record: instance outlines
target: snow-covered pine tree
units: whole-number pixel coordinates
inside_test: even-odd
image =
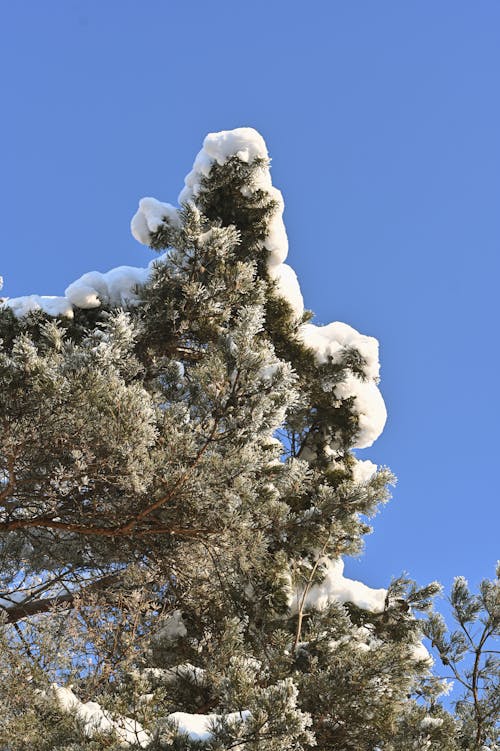
[[[378,342],[339,322],[317,327],[304,307],[296,275],[284,262],[288,251],[281,193],[271,185],[268,154],[262,137],[250,128],[208,135],[179,197],[179,208],[144,197],[132,222],[133,236],[160,253],[145,269],[121,267],[106,273],[90,272],[69,286],[63,298],[33,296],[6,300],[0,311],[0,577],[2,616],[0,747],[6,751],[140,747],[149,749],[348,750],[458,749],[455,720],[435,701],[441,686],[429,673],[430,658],[420,641],[418,612],[428,610],[437,585],[419,588],[403,578],[378,591],[343,576],[342,556],[360,553],[368,519],[388,498],[389,470],[356,458],[355,449],[369,447],[383,429],[386,415],[379,389]]]

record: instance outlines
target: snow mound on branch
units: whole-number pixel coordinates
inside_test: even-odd
[[[369,460],[357,460],[353,468],[353,481],[358,484],[366,484],[374,476],[377,471],[377,465]]]
[[[358,428],[353,448],[368,448],[380,436],[383,431],[387,418],[387,410],[382,396],[376,384],[372,381],[363,381],[355,375],[348,375],[345,380],[337,384],[334,388],[334,394],[339,400],[354,399],[352,409],[358,419]]]
[[[348,350],[356,350],[364,361],[362,369],[366,378],[378,380],[380,368],[379,361],[379,344],[376,338],[360,334],[356,329],[342,322],[333,322],[323,326],[319,326],[309,323],[303,324],[299,330],[299,335],[303,343],[308,347],[314,350],[317,362],[321,364],[328,362],[339,363]]]
[[[163,203],[152,197],[144,197],[139,202],[139,208],[131,221],[131,230],[132,234],[137,241],[148,246],[152,234],[158,231],[162,224],[166,222],[175,227],[180,227],[180,221],[178,211],[175,207],[167,203]]]
[[[443,718],[435,717],[431,717],[429,716],[422,719],[420,723],[420,728],[424,730],[428,730],[434,728],[441,727],[444,721]]]
[[[168,716],[169,720],[177,724],[179,732],[184,733],[188,736],[190,740],[199,741],[209,741],[212,735],[212,728],[219,722],[223,721],[232,723],[243,722],[250,718],[251,714],[249,710],[242,710],[244,711],[229,713],[224,715],[216,714],[193,714],[181,712],[176,712]]]
[[[282,263],[286,258],[288,254],[288,239],[285,226],[282,217],[284,209],[284,200],[280,191],[271,185],[266,190],[276,204],[276,208],[269,225],[268,229],[268,233],[264,241],[264,246],[269,252],[268,265],[270,266]],[[264,190],[263,181],[256,181],[257,186]],[[271,183],[271,177],[268,169],[266,169],[269,183]]]
[[[343,636],[336,640],[331,640],[328,645],[333,652],[342,646],[348,645],[360,652],[369,652],[378,648],[383,644],[382,640],[376,637],[372,623],[364,626],[353,628],[352,632]]]
[[[317,326],[310,323],[302,324],[299,328],[299,337],[305,346],[313,350],[317,364],[331,363],[340,364],[346,355],[355,350],[360,356],[359,364],[364,380],[350,370],[342,382],[335,385],[333,393],[336,398],[342,400],[353,398],[352,410],[358,420],[358,430],[353,448],[368,448],[380,436],[386,423],[387,413],[383,398],[377,386],[380,368],[379,361],[379,345],[377,339],[361,334],[351,326],[340,322],[334,322],[324,326]]]
[[[9,307],[16,317],[23,317],[34,311],[40,310],[53,317],[61,316],[73,318],[73,308],[91,309],[98,307],[102,304],[125,307],[139,304],[137,289],[148,281],[151,271],[152,263],[146,268],[139,267],[121,266],[106,272],[91,271],[86,273],[69,285],[65,291],[65,296],[58,297],[33,295],[14,298],[7,298],[0,307]]]
[[[324,556],[319,563],[320,570],[324,577],[321,582],[310,587],[306,593],[303,606],[305,610],[309,609],[324,610],[331,602],[352,603],[362,609],[374,612],[380,612],[384,611],[387,589],[373,589],[358,581],[343,577],[344,563],[341,559],[330,559]],[[304,597],[305,588],[301,587],[289,596],[289,606],[292,613],[298,613]]]
[[[430,667],[434,662],[433,658],[425,646],[422,642],[417,642],[417,643],[409,647],[410,652],[409,656],[411,660],[416,661],[425,661]]]
[[[51,688],[61,709],[69,713],[75,714],[82,721],[85,733],[89,738],[100,732],[114,732],[124,747],[138,743],[141,747],[145,747],[152,741],[151,737],[138,722],[130,718],[118,715],[113,717],[96,702],[91,701],[84,703],[80,701],[70,688],[62,687],[54,683]]]
[[[270,276],[277,282],[276,290],[279,295],[287,300],[297,318],[301,317],[304,311],[304,302],[300,287],[295,271],[288,264],[282,263],[277,265],[269,266],[268,269]]]
[[[40,310],[54,317],[61,316],[69,318],[73,318],[73,307],[67,297],[55,296],[41,296],[34,294],[32,295],[22,296],[15,298],[7,298],[0,306],[0,308],[4,306],[10,308],[16,317],[22,317],[27,315],[32,312]]]
[[[235,156],[242,161],[248,163],[253,161],[258,158],[267,160],[268,156],[267,148],[264,140],[260,133],[254,129],[249,127],[242,127],[231,130],[212,133],[208,134],[204,141],[203,150],[214,160],[221,165],[225,163],[230,156]]]
[[[150,269],[137,267],[121,266],[104,273],[93,271],[87,273],[68,286],[65,292],[66,296],[71,303],[80,308],[93,308],[98,307],[103,303],[117,306],[136,304],[139,300],[136,290],[138,286],[144,285],[150,275]]]

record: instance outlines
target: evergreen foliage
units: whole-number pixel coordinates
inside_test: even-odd
[[[456,577],[450,597],[452,615],[457,627],[450,632],[442,616],[432,612],[425,625],[425,633],[436,648],[443,666],[461,689],[462,694],[455,704],[456,713],[460,723],[459,748],[497,748],[500,728],[500,599],[500,561],[497,565],[495,580],[482,580],[477,594],[472,594],[464,577]]]
[[[141,285],[119,304],[101,291],[98,303],[75,304],[72,317],[52,316],[38,303],[21,315],[15,305],[0,306],[0,603],[2,607],[0,748],[6,751],[141,748],[270,751],[304,750],[367,751],[493,749],[498,706],[498,662],[491,654],[463,684],[483,693],[471,706],[464,701],[453,717],[438,700],[444,684],[430,674],[431,660],[422,645],[422,614],[430,611],[437,584],[421,588],[403,578],[379,591],[342,577],[341,556],[361,553],[369,519],[388,498],[392,475],[386,468],[366,472],[352,449],[375,439],[361,398],[373,398],[377,376],[366,349],[348,342],[321,358],[304,333],[311,314],[300,312],[281,284],[269,237],[280,211],[280,197],[268,180],[268,160],[254,131],[210,135],[227,150],[196,168],[179,212],[165,206],[158,222],[139,216],[150,247],[162,252]],[[453,593],[453,605],[463,631],[483,617],[479,646],[498,634],[498,582],[484,585],[476,598],[459,579]],[[425,630],[458,677],[457,663],[468,646],[462,636],[446,637],[443,622],[433,614]]]

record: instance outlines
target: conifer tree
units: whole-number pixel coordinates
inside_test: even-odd
[[[129,748],[281,751],[318,748],[339,751],[426,749],[453,751],[460,747],[458,723],[436,700],[444,685],[430,674],[431,658],[421,643],[420,613],[429,612],[437,584],[419,588],[404,577],[377,591],[343,576],[343,556],[359,554],[377,507],[388,500],[392,473],[356,456],[355,449],[369,447],[382,431],[386,415],[379,389],[378,342],[339,322],[317,327],[304,307],[296,275],[288,265],[281,193],[271,184],[266,146],[257,132],[245,128],[208,135],[179,197],[179,208],[144,197],[131,223],[134,237],[158,253],[147,268],[120,267],[106,273],[90,272],[69,286],[63,298],[32,296],[7,300],[0,310],[0,601],[2,615],[0,747],[9,751]]]
[[[492,580],[484,579],[481,583],[477,594],[471,593],[467,580],[463,577],[456,577],[450,596],[450,603],[456,628],[450,632],[443,617],[438,613],[431,613],[424,625],[424,631],[437,649],[442,666],[461,690],[455,705],[459,726],[458,734],[460,748],[497,749],[500,739],[500,561],[496,568],[496,577]]]

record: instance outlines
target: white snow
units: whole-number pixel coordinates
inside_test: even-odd
[[[442,726],[444,720],[441,718],[427,716],[420,723],[420,727],[425,730]]]
[[[340,322],[334,322],[324,326],[319,326],[309,323],[299,326],[299,337],[306,346],[314,351],[316,360],[320,365],[327,362],[340,363],[349,350],[356,350],[363,360],[362,371],[365,380],[352,372],[348,372],[346,378],[334,387],[333,393],[336,398],[344,400],[351,397],[356,397],[352,408],[358,419],[358,431],[353,448],[365,448],[371,446],[383,431],[388,416],[383,398],[377,386],[380,369],[378,351],[379,347],[378,342],[374,337],[363,335],[347,324]]]
[[[139,202],[139,206],[138,210],[131,221],[131,230],[132,234],[137,241],[143,244],[148,245],[151,239],[151,234],[156,233],[162,224],[167,223],[175,227],[179,227],[180,225],[178,210],[170,204],[161,202],[152,197],[144,197]]]
[[[264,246],[270,253],[268,260],[269,265],[281,263],[285,260],[288,254],[288,238],[283,220],[280,215],[275,215],[275,217],[270,221],[269,232],[264,241]]]
[[[285,298],[290,305],[297,318],[301,317],[304,311],[304,302],[300,287],[295,271],[288,264],[282,263],[277,265],[273,265],[268,268],[270,276],[276,281],[277,285],[276,290],[281,297]]]
[[[330,640],[329,645],[330,649],[334,651],[343,645],[348,645],[360,652],[369,652],[380,647],[383,642],[375,636],[372,625],[370,623],[369,626],[363,626],[352,629],[351,633],[346,634],[337,640]]]
[[[250,713],[247,709],[242,711],[230,713],[224,715],[218,714],[193,714],[182,712],[176,712],[168,716],[168,719],[176,723],[180,732],[187,734],[190,740],[201,741],[205,741],[210,740],[212,727],[218,722],[224,720],[232,723],[237,722],[243,722],[250,717]]]
[[[7,298],[0,306],[10,307],[16,317],[23,317],[34,311],[40,310],[52,316],[61,316],[71,318],[73,317],[73,309],[71,303],[66,297],[56,296],[41,296],[34,294],[32,295],[22,296],[15,298]]]
[[[118,715],[113,717],[96,702],[91,701],[84,703],[80,701],[70,688],[62,687],[54,683],[51,688],[61,709],[69,713],[74,713],[83,722],[86,735],[91,738],[98,732],[114,732],[124,747],[136,743],[145,748],[151,741],[151,737],[138,722],[130,718]]]
[[[376,338],[360,334],[356,329],[342,322],[334,322],[320,327],[310,323],[303,324],[299,330],[299,336],[305,345],[314,350],[317,362],[321,364],[330,361],[334,363],[338,363],[347,350],[356,349],[366,363],[362,369],[365,377],[376,381],[379,376],[379,344]]]
[[[124,266],[117,267],[105,272],[92,271],[85,274],[70,284],[65,291],[65,296],[46,296],[32,295],[6,299],[0,306],[10,307],[16,317],[23,317],[33,311],[41,310],[51,316],[73,317],[73,306],[85,309],[97,308],[102,304],[125,307],[138,304],[137,288],[145,284],[150,276],[152,263],[147,268]]]
[[[201,190],[201,177],[207,177],[214,162],[221,165],[234,156],[246,163],[250,163],[257,158],[267,159],[268,155],[266,145],[261,135],[252,128],[244,127],[226,131],[222,131],[208,134],[204,140],[203,146],[196,158],[191,171],[185,178],[185,186],[179,195],[178,200],[180,204],[187,203],[193,199]]]
[[[344,562],[340,559],[331,559],[323,556],[320,563],[320,570],[324,577],[320,583],[312,585],[306,595],[304,602],[304,609],[324,610],[330,602],[352,603],[362,609],[374,612],[383,612],[387,593],[386,589],[373,589],[356,580],[349,579],[343,576]],[[289,605],[292,613],[297,613],[300,607],[304,593],[304,586],[299,586],[295,592],[290,592]]]
[[[184,680],[202,686],[205,682],[206,671],[189,663],[182,663],[178,665],[170,668],[145,668],[143,671],[145,674],[168,684],[173,684],[180,680]]]
[[[138,286],[145,284],[150,274],[150,269],[137,267],[121,266],[104,273],[96,271],[88,272],[68,286],[65,292],[66,296],[71,303],[80,308],[92,308],[99,307],[102,303],[119,306],[135,305],[139,300],[136,290]]]
[[[220,165],[224,164],[230,156],[235,156],[243,162],[249,163],[258,158],[267,160],[268,156],[267,148],[263,137],[255,129],[248,127],[242,127],[231,130],[212,133],[208,134],[204,141],[203,147],[208,156],[210,157]]]
[[[377,470],[377,465],[372,462],[368,460],[357,460],[353,468],[353,479],[355,483],[360,484],[366,484],[373,477]]]
[[[387,412],[383,398],[376,384],[372,381],[363,381],[355,375],[348,375],[345,380],[337,384],[334,389],[334,395],[339,399],[343,400],[354,397],[353,410],[358,417],[358,429],[353,448],[365,448],[371,446],[376,439],[382,434],[387,418]]]
[[[445,696],[450,694],[454,689],[454,681],[443,679],[441,681],[440,691],[439,696]]]
[[[271,185],[271,178],[269,168],[267,171],[269,187],[264,187],[262,180],[257,183],[257,188],[266,190],[272,199],[276,204],[275,212],[271,218],[268,229],[268,233],[264,241],[264,246],[269,252],[268,265],[276,265],[284,262],[288,254],[288,238],[282,216],[284,211],[284,200],[281,191],[275,187]]]
[[[275,362],[263,366],[259,369],[258,374],[258,378],[264,382],[272,381],[276,373],[279,369],[282,363],[279,362]]]
[[[431,665],[432,665],[434,661],[427,649],[422,642],[418,642],[415,644],[410,646],[410,659],[417,661],[424,661]]]

